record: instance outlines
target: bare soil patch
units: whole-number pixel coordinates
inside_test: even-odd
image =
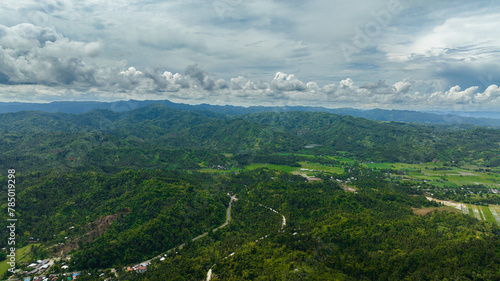
[[[350,192],[357,193],[357,190],[354,188],[348,186],[344,184],[341,184],[341,188],[342,187],[344,191]]]
[[[65,243],[56,245],[52,249],[55,253],[61,256],[65,255],[69,252],[78,248],[79,248],[79,242],[89,242],[101,236],[108,230],[111,225],[121,214],[125,214],[129,212],[129,210],[125,210],[122,212],[102,217],[99,219],[82,227],[84,231],[84,235],[71,240]]]
[[[459,211],[454,208],[445,206],[446,207],[434,207],[418,209],[416,208],[412,208],[414,213],[414,214],[418,215],[423,216],[434,211],[441,212],[448,211],[453,212],[457,212]]]
[[[476,176],[478,175],[470,172],[459,172],[456,174],[446,174],[449,176]]]

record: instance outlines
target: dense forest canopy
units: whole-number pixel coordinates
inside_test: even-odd
[[[201,150],[209,150],[213,153],[252,154],[270,154],[283,152],[337,155],[341,151],[362,160],[415,163],[437,160],[458,162],[471,159],[484,159],[489,165],[498,166],[500,162],[498,154],[500,131],[496,129],[418,125],[405,123],[383,122],[319,112],[297,112],[252,114],[234,118],[206,111],[184,111],[172,109],[159,105],[152,105],[132,111],[119,113],[106,110],[97,110],[82,114],[30,112],[0,114],[0,145],[1,151],[0,166],[4,168],[15,163],[26,171],[34,169],[77,167],[84,169],[96,169],[96,166],[110,165],[109,154],[115,154],[119,160],[125,157],[136,159],[137,165],[154,166],[150,155],[158,155],[154,151],[163,150],[189,150],[196,154]],[[146,160],[132,155],[139,150],[144,151]],[[307,149],[307,144],[318,144],[315,148]],[[105,157],[109,163],[102,162]]]
[[[404,177],[411,173],[384,162],[422,165],[430,176],[432,166],[443,170],[480,163],[484,173],[494,173],[499,165],[500,130],[467,126],[443,126],[374,121],[322,112],[282,112],[250,114],[236,117],[205,111],[185,111],[152,105],[132,111],[120,112],[97,110],[81,114],[30,112],[0,114],[0,170],[16,169],[16,210],[18,218],[17,241],[19,247],[32,245],[30,258],[39,259],[71,256],[70,269],[90,273],[79,279],[96,280],[115,278],[121,280],[203,280],[211,269],[214,273],[213,280],[492,280],[500,279],[500,230],[497,225],[453,212],[443,211],[438,204],[425,198],[432,188],[446,186],[435,196],[442,199],[456,198],[496,203],[490,187],[462,186],[453,190],[440,180],[439,185]],[[127,272],[124,268],[161,255],[164,260],[154,259],[145,273]],[[8,235],[4,213],[0,233],[0,246],[5,247]],[[230,223],[212,231],[225,223],[231,197],[234,196]],[[117,269],[116,275],[106,271],[106,277],[96,277],[110,267]],[[57,261],[52,268],[55,274],[61,272],[62,263]],[[384,169],[371,168],[364,163],[387,165]],[[435,210],[422,216],[416,215],[415,210]],[[478,193],[478,197],[465,196],[472,188]],[[2,192],[0,199],[6,208],[7,195]],[[488,174],[487,180],[495,184],[497,179]],[[8,182],[5,172],[1,180]]]

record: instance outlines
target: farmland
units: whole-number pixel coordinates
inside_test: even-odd
[[[325,157],[303,154],[299,156],[309,158],[311,161],[300,161],[298,167],[286,165],[255,163],[245,166],[244,170],[252,170],[262,168],[266,168],[303,176],[309,180],[319,180],[319,178],[341,179],[348,186],[357,188],[355,168],[359,166],[359,171],[369,171],[376,172],[388,181],[392,182],[395,187],[405,187],[417,193],[426,195],[429,200],[435,201],[447,207],[434,208],[438,211],[454,210],[481,220],[500,225],[500,172],[498,168],[481,167],[472,165],[454,166],[449,163],[432,162],[415,164],[359,162],[355,159],[341,156],[329,156]],[[433,211],[433,207],[417,212],[421,214]]]
[[[422,215],[435,210],[439,211],[441,210],[445,210],[463,213],[465,215],[469,215],[479,220],[486,221],[500,226],[500,215],[499,217],[500,205],[491,205],[483,206],[485,205],[464,204],[462,203],[444,200],[440,200],[429,197],[427,197],[428,200],[437,202],[447,207],[430,208],[415,210],[414,213]]]
[[[16,249],[16,261],[17,263],[21,262],[25,262],[29,261],[31,257],[30,258],[31,249],[34,244],[30,244],[26,246],[18,249]],[[0,262],[0,276],[3,276],[7,271],[10,267],[7,263],[9,259],[3,260],[5,261]]]

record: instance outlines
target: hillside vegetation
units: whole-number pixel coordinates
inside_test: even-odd
[[[500,280],[500,230],[491,211],[483,222],[458,212],[451,212],[426,198],[433,193],[442,200],[456,199],[474,203],[494,203],[500,200],[494,190],[498,183],[499,150],[500,130],[477,127],[437,126],[375,121],[320,112],[259,113],[233,117],[204,111],[190,112],[153,105],[126,112],[99,110],[81,114],[30,112],[0,114],[0,162],[1,180],[7,184],[6,169],[16,169],[17,248],[32,244],[30,258],[39,259],[71,256],[70,269],[84,272],[80,280],[203,280],[211,269],[216,280]],[[161,255],[163,260],[155,259],[145,273],[131,272],[122,269]],[[7,247],[7,213],[2,212],[0,226],[0,247]],[[230,224],[213,232],[225,222],[230,199],[235,194]],[[105,277],[97,277],[108,268],[117,268],[117,276],[107,271]],[[3,208],[7,208],[7,195],[5,191],[0,196]],[[56,273],[63,272],[60,261],[50,269]],[[22,270],[28,270],[27,264],[18,264]],[[477,180],[487,185],[472,185]],[[207,231],[207,236],[192,241]]]
[[[24,171],[51,168],[107,169],[102,166],[127,166],[130,162],[119,160],[125,158],[134,159],[132,167],[154,167],[170,156],[159,157],[162,149],[182,151],[197,158],[201,161],[207,161],[211,164],[221,164],[221,157],[206,155],[212,153],[253,154],[269,154],[283,152],[337,155],[340,151],[366,161],[380,161],[414,163],[436,160],[460,162],[466,160],[482,159],[490,166],[500,166],[499,148],[500,130],[481,128],[429,126],[403,123],[388,123],[318,112],[262,113],[233,118],[209,112],[194,112],[171,109],[158,105],[151,105],[134,111],[118,113],[105,110],[98,110],[82,114],[74,114],[31,112],[0,114],[0,145],[0,168],[15,164]],[[308,144],[321,145],[306,150]],[[137,158],[136,151],[142,151],[143,156]],[[195,168],[191,162],[185,165]]]

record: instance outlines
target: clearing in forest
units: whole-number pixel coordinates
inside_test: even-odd
[[[480,206],[480,210],[481,209],[485,220],[489,222],[496,223],[495,219],[493,215],[489,206]]]
[[[442,206],[444,207],[432,207],[428,208],[416,209],[413,210],[414,214],[423,216],[434,211],[441,212],[446,211],[453,212],[457,212],[459,211],[455,208],[447,206]]]
[[[478,210],[478,206],[474,205],[471,205],[472,209],[473,209],[474,217],[479,220],[483,220],[482,216],[479,209]]]
[[[489,205],[490,209],[491,212],[493,217],[498,225],[500,226],[500,206],[496,205]]]

